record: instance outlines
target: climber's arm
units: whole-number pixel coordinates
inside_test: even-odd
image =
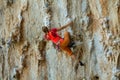
[[[73,21],[69,22],[69,23],[65,25],[60,27],[60,28],[57,29],[57,31],[59,31],[67,27],[73,23]]]

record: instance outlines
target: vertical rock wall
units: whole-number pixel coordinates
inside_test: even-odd
[[[0,57],[0,80],[119,80],[120,78],[120,0],[0,0]],[[67,24],[72,19],[74,23],[67,29],[71,34],[71,36],[75,42],[82,44],[80,44],[73,48],[72,47],[73,52],[77,57],[76,61],[73,61],[70,56],[69,56],[64,52],[60,52],[55,49],[50,41],[46,42],[43,39],[43,33],[41,29],[42,26],[48,26],[49,28],[61,26]],[[80,60],[85,63],[85,66],[81,66],[76,62]],[[58,33],[63,37],[64,30]]]

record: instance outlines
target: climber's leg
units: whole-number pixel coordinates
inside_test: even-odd
[[[61,46],[66,47],[67,47],[70,42],[70,36],[69,32],[66,31],[64,34],[64,38],[62,42],[61,41]]]

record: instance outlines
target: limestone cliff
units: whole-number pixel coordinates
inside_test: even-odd
[[[0,80],[120,80],[120,0],[0,0]],[[74,53],[77,57],[76,61],[73,61],[70,56],[69,56],[64,52],[60,52],[55,49],[50,41],[47,42],[43,41],[43,35],[42,29],[41,31],[42,26],[48,26],[49,28],[61,26],[67,24],[71,20],[73,20],[73,24],[67,29],[71,34],[71,36],[75,42],[81,43],[83,44],[78,45],[72,49]],[[81,66],[75,62],[80,60],[85,63],[85,66]],[[64,30],[59,33],[63,37]]]

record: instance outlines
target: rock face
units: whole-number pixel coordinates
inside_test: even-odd
[[[0,57],[0,80],[120,80],[120,0],[0,0]],[[78,45],[72,49],[74,54],[77,55],[77,59],[74,61],[64,52],[60,52],[56,50],[53,46],[52,42],[48,41],[47,42],[42,39],[44,34],[41,30],[42,26],[48,26],[49,28],[61,26],[67,24],[71,20],[73,20],[73,24],[67,29],[71,34],[71,36],[75,42],[82,43]],[[80,60],[85,63],[85,66],[81,66],[76,62]],[[58,33],[63,37],[64,30]]]

